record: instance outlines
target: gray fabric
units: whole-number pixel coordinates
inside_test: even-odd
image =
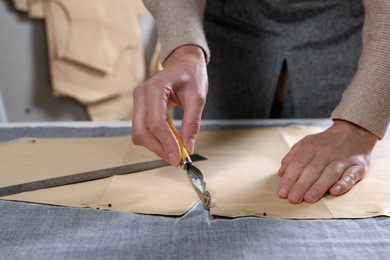
[[[325,1],[311,0],[301,1],[279,0],[250,0],[246,1],[226,0],[211,0],[207,2],[204,20],[205,33],[211,52],[211,60],[208,66],[209,80],[209,91],[203,115],[204,119],[263,118],[270,118],[278,79],[284,60],[287,64],[289,82],[281,114],[281,118],[328,118],[341,99],[342,94],[350,82],[356,70],[361,48],[361,33],[364,17],[364,8],[361,0],[329,0]]]
[[[79,209],[0,201],[1,220],[0,245],[1,259],[329,259],[387,259],[390,252],[390,218],[350,220],[296,220],[264,219],[251,217],[236,219],[225,219],[210,217],[199,203],[184,216],[177,218],[110,212],[92,209]]]
[[[268,219],[250,217],[234,219],[219,218],[211,216],[203,208],[199,202],[186,214],[180,217],[171,217],[112,212],[85,208],[84,209],[17,202],[0,201],[0,259],[387,259],[390,252],[390,218],[382,217],[368,219],[320,220]],[[105,127],[89,128],[38,127],[30,128],[0,128],[0,142],[23,136],[57,137],[68,136],[108,136],[128,134],[130,129]],[[215,124],[208,127],[212,129],[233,127]]]

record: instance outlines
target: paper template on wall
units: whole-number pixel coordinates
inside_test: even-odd
[[[92,120],[119,120],[131,118],[133,104],[132,99],[132,92],[134,88],[145,80],[145,68],[144,51],[141,42],[138,20],[138,15],[147,13],[141,0],[118,0],[114,1],[98,0],[14,0],[15,9],[27,12],[30,18],[45,18],[53,92],[54,96],[65,96],[72,97],[85,106]]]
[[[374,151],[370,170],[364,180],[357,184],[355,188],[345,195],[338,197],[326,196],[315,204],[303,203],[296,205],[290,204],[277,196],[276,189],[279,178],[276,174],[281,160],[295,142],[306,135],[318,132],[318,128],[295,126],[280,128],[268,128],[214,132],[204,132],[199,135],[195,151],[209,159],[194,163],[205,175],[208,189],[212,196],[211,213],[215,215],[230,217],[255,216],[285,218],[362,218],[389,214],[390,204],[390,176],[388,172],[390,168],[390,142],[385,140],[378,143]],[[158,169],[118,176],[100,180],[29,192],[3,197],[1,199],[26,201],[78,207],[91,207],[119,211],[153,214],[182,215],[199,200],[182,169],[173,167],[165,167]],[[93,138],[37,139],[33,143],[32,138],[24,138],[0,145],[0,164],[2,168],[0,179],[1,186],[6,186],[21,182],[108,167],[135,162],[142,162],[156,159],[156,156],[142,148],[131,144],[129,137],[111,137],[109,138]]]
[[[144,80],[145,74],[144,58],[139,33],[140,35],[136,14],[127,0],[113,1],[95,1],[59,0],[46,3],[46,21],[49,45],[49,53],[51,64],[51,71],[54,93],[58,96],[71,96],[86,106],[89,113],[94,119],[101,120],[130,118],[132,105],[132,90]],[[111,107],[109,116],[100,113],[99,105]],[[111,102],[112,99],[118,99],[118,95],[129,102]],[[124,110],[126,114],[122,115]]]

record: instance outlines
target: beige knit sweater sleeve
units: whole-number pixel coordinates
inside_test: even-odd
[[[335,110],[332,114],[332,119],[342,119],[356,124],[383,138],[390,121],[390,0],[364,0],[366,13],[363,31],[363,51],[359,62],[359,66],[354,78],[350,85],[344,94],[342,100]],[[200,46],[204,51],[208,61],[210,54],[204,35],[202,22],[205,3],[206,0],[143,0],[145,4],[156,20],[158,28],[162,51],[161,57],[164,61],[174,49],[182,45],[193,44]]]
[[[201,47],[204,51],[207,62],[208,62],[210,55],[209,49],[205,37],[203,29],[203,14],[206,0],[143,0],[144,4],[151,13],[156,21],[161,45],[161,61],[163,62],[173,50],[180,46],[191,44]]]
[[[356,124],[376,134],[379,138],[383,138],[390,121],[390,0],[364,0],[366,13],[363,31],[363,50],[360,59],[358,69],[353,80],[344,94],[341,102],[332,114],[332,119],[342,119]]]

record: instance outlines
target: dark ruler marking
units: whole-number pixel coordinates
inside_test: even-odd
[[[155,161],[150,161],[126,165],[103,169],[96,170],[85,172],[64,176],[30,182],[0,188],[0,196],[5,196],[19,193],[29,191],[33,191],[35,190],[72,184],[88,181],[100,179],[117,175],[128,174],[164,167],[170,165],[168,163],[162,160],[153,160]],[[191,156],[192,161],[197,161],[204,160],[207,158],[197,154]]]

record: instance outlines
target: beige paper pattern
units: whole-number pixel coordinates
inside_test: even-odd
[[[389,216],[390,202],[390,177],[388,173],[390,166],[390,142],[386,140],[379,142],[374,151],[371,168],[365,179],[356,185],[352,191],[340,197],[326,196],[315,204],[303,203],[296,205],[290,204],[277,196],[276,189],[279,178],[276,174],[281,160],[294,142],[306,135],[318,132],[318,128],[298,126],[287,127],[200,133],[195,151],[209,159],[195,163],[206,176],[207,188],[212,196],[211,213],[215,215],[230,217],[255,216],[277,218],[362,218],[383,215]],[[28,201],[79,207],[91,207],[119,211],[152,214],[181,215],[191,208],[198,199],[183,170],[173,167],[166,167],[158,169],[118,176],[100,180],[29,192],[4,197],[1,199]],[[11,185],[23,181],[32,181],[38,179],[119,165],[126,163],[141,162],[156,159],[156,156],[142,148],[132,145],[129,137],[36,139],[35,143],[29,137],[0,145],[0,164],[5,173],[0,176],[0,186]]]
[[[105,1],[87,0],[56,0],[49,4],[58,7],[50,11],[53,19],[54,24],[62,24],[68,28],[66,37],[63,42],[64,46],[58,49],[58,58],[65,58],[101,71],[108,74],[113,73],[115,70],[118,58],[124,49],[137,47],[139,43],[139,30],[133,31],[138,27],[136,14],[131,4],[128,0]],[[58,39],[64,32],[59,30],[54,30],[55,36]],[[66,15],[66,20],[58,20],[56,16],[61,14]]]
[[[30,18],[37,19],[43,19],[44,17],[44,1],[46,0],[29,0],[28,3],[28,15]]]
[[[127,32],[120,27],[104,23],[105,18],[98,15],[98,11],[112,5],[106,1],[99,1],[93,4],[99,10],[95,11],[95,20],[82,13],[91,11],[79,1],[73,5],[74,1],[53,1],[46,3],[46,21],[49,44],[49,54],[51,62],[51,69],[54,85],[55,95],[61,95],[74,97],[83,104],[88,104],[101,101],[120,94],[131,92],[133,88],[144,80],[145,72],[143,54],[140,41],[136,15],[129,4],[122,15],[117,14],[118,17],[129,17],[128,22],[125,18]],[[87,25],[93,24],[97,26],[102,23],[106,25],[102,29]],[[121,0],[122,5],[130,2]],[[115,20],[111,22],[120,23]]]
[[[40,19],[44,18],[44,2],[48,0],[13,0],[14,6],[17,11],[26,12],[30,18],[36,19]]]
[[[19,11],[26,12],[28,11],[28,0],[13,0],[14,5],[15,9]]]
[[[146,74],[144,52],[141,41],[140,27],[138,23],[138,15],[147,13],[141,0],[117,0],[113,1],[99,0],[14,0],[14,5],[16,10],[27,12],[30,18],[45,18],[53,92],[54,96],[65,96],[73,98],[86,107],[92,120],[126,120],[131,118],[132,112],[132,92],[134,88],[145,80]]]
[[[182,169],[171,167],[167,167],[156,170],[136,173],[125,176],[117,176],[104,179],[29,192],[3,197],[5,199],[78,207],[87,207],[154,214],[180,215],[187,211],[198,199]],[[53,139],[37,138],[23,138],[7,143],[0,144],[0,162],[1,168],[0,187],[78,173],[93,170],[140,162],[144,162],[158,159],[155,155],[143,148],[133,145],[129,136],[123,137],[97,138],[59,138]]]

